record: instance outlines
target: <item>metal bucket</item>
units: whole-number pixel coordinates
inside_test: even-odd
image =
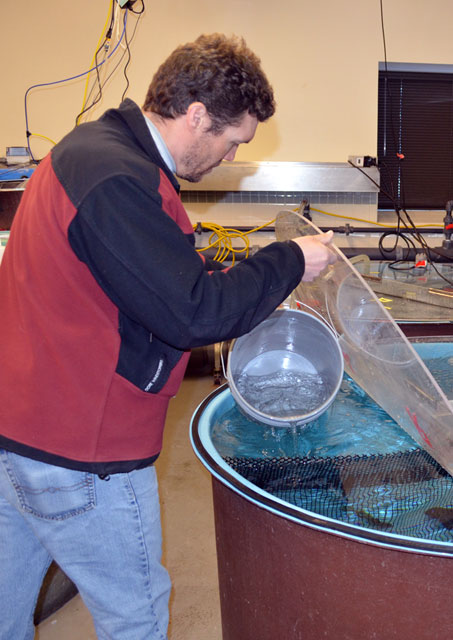
[[[343,375],[343,356],[336,336],[327,324],[311,314],[298,310],[285,308],[277,310],[249,333],[233,341],[230,346],[226,376],[233,396],[240,409],[249,417],[259,422],[279,427],[306,424],[321,415],[332,403],[339,389]]]

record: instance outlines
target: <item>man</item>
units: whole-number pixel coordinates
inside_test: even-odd
[[[268,245],[251,258],[226,271],[207,264],[194,249],[191,225],[179,198],[176,175],[195,182],[223,160],[232,160],[239,145],[252,140],[258,123],[274,114],[273,93],[257,59],[241,40],[215,34],[178,48],[160,67],[150,85],[143,112],[130,100],[68,134],[38,166],[20,202],[0,271],[2,348],[0,352],[0,638],[33,639],[32,615],[42,578],[53,558],[77,586],[94,619],[99,639],[163,640],[166,636],[170,580],[160,563],[161,537],[156,477],[153,463],[159,454],[167,405],[181,383],[191,347],[227,340],[249,331],[274,310],[303,279],[312,280],[334,257],[328,246],[333,234]]]

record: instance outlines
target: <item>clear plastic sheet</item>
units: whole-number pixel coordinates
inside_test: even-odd
[[[395,322],[357,270],[338,248],[332,246],[338,257],[335,264],[331,265],[311,283],[301,282],[293,294],[293,304],[323,317],[336,331],[343,354],[345,371],[423,448],[453,476],[453,412],[449,401],[425,365]],[[278,240],[288,240],[299,236],[319,234],[319,229],[300,214],[292,211],[279,212],[276,223],[276,235]]]

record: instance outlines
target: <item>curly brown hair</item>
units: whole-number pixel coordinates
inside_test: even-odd
[[[257,117],[258,121],[263,122],[272,116],[275,110],[273,91],[261,67],[259,58],[247,47],[244,39],[236,36],[229,38],[222,34],[215,33],[208,35],[201,35],[194,42],[179,46],[160,66],[150,84],[143,107],[145,111],[151,111],[165,118],[174,118],[185,113],[192,102],[200,102],[204,104],[212,121],[211,132],[220,134],[227,125],[238,125],[245,112]]]

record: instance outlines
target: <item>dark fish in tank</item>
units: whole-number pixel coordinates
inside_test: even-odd
[[[426,510],[425,514],[431,518],[435,519],[446,528],[449,530],[453,530],[453,508],[436,507]]]
[[[363,526],[367,526],[374,529],[385,531],[391,530],[393,527],[391,523],[379,519],[374,516],[364,509],[360,509],[358,510],[354,509],[354,511],[363,523]]]

